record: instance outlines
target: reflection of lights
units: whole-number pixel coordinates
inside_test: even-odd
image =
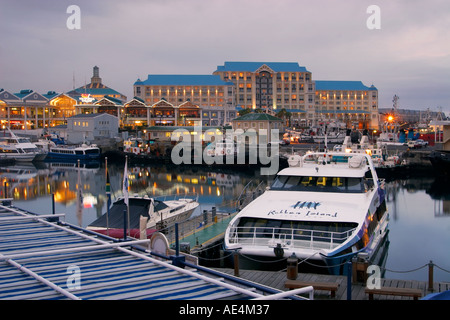
[[[220,196],[221,194],[219,187],[217,187],[216,192],[217,196]]]
[[[89,194],[85,195],[83,195],[83,207],[86,208],[92,208],[97,204],[97,200],[93,195]]]

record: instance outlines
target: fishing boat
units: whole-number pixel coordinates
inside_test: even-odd
[[[124,226],[130,230],[132,236],[140,234],[141,224],[141,216],[145,221],[145,228],[148,236],[151,236],[152,233],[176,222],[188,219],[199,205],[197,200],[189,198],[181,198],[173,200],[160,200],[146,196],[134,196],[128,198],[129,204],[129,209],[125,202],[125,198],[120,198],[113,203],[109,211],[90,224],[87,228],[100,233],[114,235],[114,234],[123,235]]]
[[[47,156],[48,159],[55,160],[69,161],[78,160],[99,160],[101,155],[100,149],[97,145],[93,144],[90,145],[84,144],[77,146],[49,146],[49,150]]]
[[[367,255],[368,260],[374,257],[383,243],[388,231],[388,218],[383,187],[385,181],[379,180],[370,155],[364,154],[355,154],[331,152],[319,153],[308,153],[303,156],[293,155],[289,157],[289,167],[280,171],[271,186],[264,193],[241,210],[229,224],[225,233],[224,246],[227,251],[239,251],[239,256],[250,261],[271,262],[287,259],[293,254],[299,259],[314,261],[326,266],[331,274],[346,274],[345,263],[358,254]]]

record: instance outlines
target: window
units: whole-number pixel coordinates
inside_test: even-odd
[[[271,187],[271,190],[296,191],[326,192],[360,193],[364,193],[367,188],[367,181],[362,178],[338,177],[328,177],[306,176],[277,176]]]

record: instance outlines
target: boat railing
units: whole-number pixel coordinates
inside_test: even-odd
[[[275,227],[233,227],[230,231],[230,243],[237,244],[242,244],[256,246],[265,246],[274,247],[278,244],[291,249],[298,248],[323,249],[333,249],[347,240],[352,234],[356,228],[341,232],[325,231],[320,230],[302,229],[283,228]]]

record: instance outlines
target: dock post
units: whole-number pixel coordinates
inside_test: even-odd
[[[352,263],[353,262],[349,261],[347,263],[347,300],[352,300]]]
[[[182,268],[186,267],[185,266],[184,261],[185,263],[185,256],[181,255],[180,256],[179,243],[178,224],[179,223],[175,223],[175,247],[176,245],[175,252],[175,256],[170,256],[173,265]]]
[[[52,214],[55,215],[55,195],[56,194],[52,193]]]
[[[203,210],[203,220],[205,225],[207,224],[208,220],[208,214],[207,210]]]
[[[234,276],[239,277],[240,277],[239,270],[239,257],[238,250],[235,250],[233,254],[234,260]]]
[[[216,223],[217,222],[216,215],[216,208],[217,207],[213,206],[211,211],[212,213],[212,222]]]
[[[431,259],[428,265],[429,269],[428,276],[428,290],[431,292],[435,291],[434,290],[434,268],[433,270],[434,265],[432,260]]]
[[[175,243],[176,249],[175,247],[176,252],[176,256],[179,256],[179,232],[178,227],[179,229],[178,223],[175,223]]]

